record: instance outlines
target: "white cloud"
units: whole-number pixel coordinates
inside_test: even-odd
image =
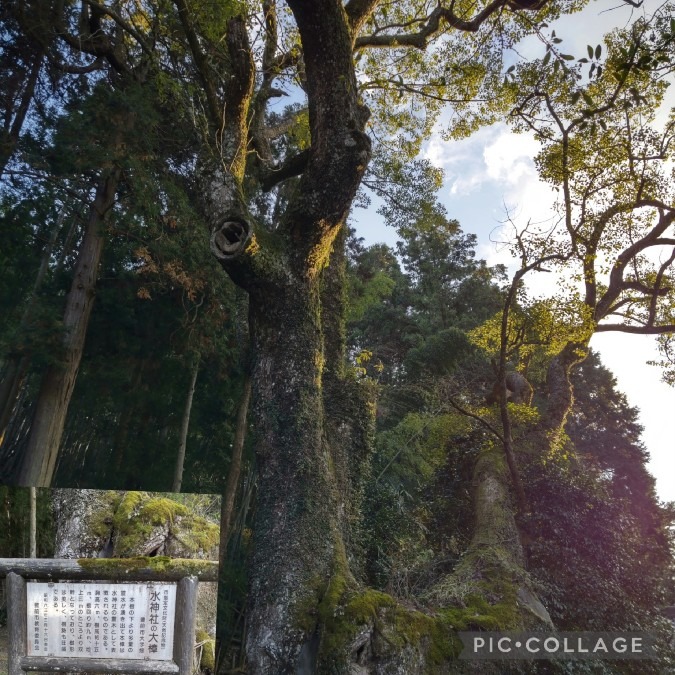
[[[603,333],[594,335],[591,345],[600,353],[603,363],[617,376],[618,388],[625,393],[630,404],[640,409],[640,421],[644,426],[642,439],[651,457],[648,468],[657,480],[657,492],[662,500],[675,500],[675,484],[672,479],[675,474],[675,440],[668,426],[675,409],[675,390],[661,381],[658,368],[645,365],[647,360],[658,360],[659,357],[653,339],[643,336],[636,336],[618,333]]]
[[[522,134],[515,134],[500,125],[496,136],[492,142],[484,147],[483,154],[487,175],[491,180],[508,185],[516,185],[524,180],[537,180],[536,170],[532,158],[538,153],[539,145],[531,136]]]
[[[436,134],[425,146],[424,157],[445,171],[450,200],[468,196],[480,189],[488,189],[502,198],[495,200],[494,207],[504,212],[504,207],[525,219],[523,224],[529,219],[541,221],[551,217],[551,206],[554,196],[551,188],[539,180],[533,158],[538,153],[539,145],[530,134],[513,134],[503,123],[480,130],[470,138],[454,142],[445,142]]]
[[[496,127],[486,127],[467,139],[450,142],[443,141],[440,134],[435,134],[425,146],[423,156],[436,166],[444,170],[446,177],[446,182],[450,187],[450,195],[465,196],[470,194],[481,186],[487,177],[486,167],[483,157],[484,148],[495,134]]]

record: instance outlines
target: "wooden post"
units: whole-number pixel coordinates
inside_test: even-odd
[[[26,595],[26,583],[23,577],[11,571],[6,578],[7,601],[8,651],[8,675],[24,675],[21,666],[21,659],[27,655],[27,618]]]
[[[37,516],[37,501],[36,488],[32,485],[29,489],[30,501],[30,558],[37,558],[37,530],[36,526]]]
[[[95,659],[33,656],[22,658],[21,662],[23,671],[33,672],[54,673],[101,673],[120,675],[179,675],[179,670],[173,662],[161,661],[121,659]]]
[[[44,579],[48,581],[59,580],[100,580],[112,582],[119,581],[178,581],[187,576],[193,576],[202,581],[218,581],[218,562],[194,559],[172,559],[161,571],[150,566],[154,558],[140,558],[118,559],[114,561],[119,564],[112,565],[112,559],[104,559],[100,565],[96,559],[77,560],[73,559],[41,559],[19,558],[0,558],[0,578],[13,571],[29,579]]]
[[[176,609],[174,631],[174,662],[179,666],[179,675],[188,675],[192,673],[195,639],[195,626],[198,582],[196,577],[191,576],[182,578],[177,584],[176,601]]]

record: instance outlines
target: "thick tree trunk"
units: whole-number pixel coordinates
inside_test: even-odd
[[[543,418],[544,429],[553,435],[552,441],[563,431],[567,416],[573,405],[573,389],[570,378],[570,373],[573,367],[584,360],[588,352],[588,345],[579,343],[568,343],[559,354],[552,359],[547,372],[547,382],[548,400],[546,412]]]
[[[181,424],[179,446],[172,488],[172,492],[177,493],[181,491],[184,464],[192,405],[199,369],[199,358],[195,358],[193,366]]]
[[[90,558],[97,557],[106,544],[106,538],[92,534],[90,521],[91,515],[99,509],[105,493],[94,490],[82,490],[56,489],[51,492],[55,526],[54,558]]]
[[[517,506],[514,500],[509,471],[499,449],[487,447],[481,450],[474,470],[473,485],[475,512],[474,532],[470,545],[453,574],[436,588],[432,595],[436,601],[447,606],[466,606],[467,597],[476,594],[492,605],[501,605],[506,608],[511,607],[510,625],[500,627],[512,629],[552,627],[552,622],[548,613],[537,597],[536,591],[526,571],[526,560],[516,519]]]
[[[375,437],[376,386],[366,381],[358,381],[346,374],[346,333],[345,320],[347,307],[346,286],[346,259],[345,248],[347,229],[343,226],[335,240],[329,266],[322,271],[321,285],[322,331],[324,342],[323,404],[325,415],[325,437],[331,452],[340,499],[338,516],[340,520],[341,533],[351,568],[357,570],[363,565],[352,541],[362,519],[362,503],[365,484],[369,477]]]
[[[251,333],[255,360],[253,370],[254,424],[259,477],[251,571],[247,651],[250,672],[254,674],[291,673],[313,673],[319,641],[317,609],[334,575],[344,573],[344,553],[339,534],[337,483],[333,463],[324,438],[323,410],[321,386],[323,357],[318,280],[292,279],[286,286],[253,291],[251,298]]]
[[[225,564],[229,536],[230,534],[232,517],[241,469],[243,450],[246,437],[247,419],[252,386],[250,376],[246,374],[243,390],[238,409],[234,441],[232,451],[232,456],[221,504],[219,558],[221,566]]]
[[[502,401],[501,410],[506,441],[504,458],[495,450],[488,447],[482,448],[474,472],[475,531],[470,545],[454,573],[437,587],[432,595],[437,602],[462,604],[469,593],[477,593],[493,604],[497,602],[513,608],[511,629],[546,627],[551,628],[552,624],[549,614],[537,597],[537,591],[526,572],[526,560],[517,523],[517,511],[522,515],[526,504],[515,461],[515,452],[518,446],[536,448],[543,452],[559,443],[566,419],[573,402],[573,393],[570,378],[570,370],[585,357],[585,345],[569,343],[551,362],[547,377],[548,403],[542,421],[516,441],[512,440],[510,419],[505,401]]]
[[[481,450],[474,472],[475,529],[471,543],[454,573],[435,588],[431,596],[436,603],[462,605],[469,594],[478,594],[492,604],[496,603],[512,609],[510,625],[500,627],[512,629],[553,627],[549,614],[537,597],[537,590],[526,572],[526,560],[517,523],[517,511],[522,511],[525,503],[522,488],[513,484],[514,469],[507,470],[508,462],[515,462],[514,454],[517,446],[522,445],[544,451],[559,443],[566,419],[573,403],[573,393],[570,378],[571,369],[585,358],[586,348],[581,344],[568,344],[551,362],[547,378],[548,404],[540,422],[515,443],[511,437],[511,426],[506,405],[502,403],[502,418],[506,417],[508,424],[504,424],[504,432],[508,442],[504,458],[493,448],[485,447]]]
[[[99,184],[94,202],[90,210],[83,241],[81,245],[70,291],[67,297],[63,323],[64,329],[62,363],[49,367],[42,380],[28,443],[19,476],[19,484],[47,487],[51,484],[68,408],[75,384],[83,351],[88,323],[93,306],[98,269],[104,243],[104,237],[101,228],[105,215],[113,205],[121,170],[116,168],[106,173]]]
[[[249,673],[315,673],[326,607],[334,608],[350,580],[341,533],[345,520],[339,493],[345,462],[336,461],[326,435],[340,429],[324,420],[324,363],[326,358],[321,311],[321,278],[337,235],[344,221],[370,157],[370,142],[364,131],[369,112],[359,101],[352,57],[352,37],[343,3],[336,0],[309,3],[289,0],[302,40],[312,142],[300,180],[273,233],[262,228],[249,214],[242,190],[248,140],[247,127],[255,67],[242,16],[230,21],[227,39],[232,65],[225,132],[217,135],[228,140],[220,148],[226,169],[205,166],[200,175],[203,185],[205,212],[212,229],[211,248],[234,281],[249,292],[255,446],[259,475],[250,580],[247,649]],[[222,128],[219,106],[213,115],[217,130]]]

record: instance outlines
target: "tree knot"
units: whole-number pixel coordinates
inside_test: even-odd
[[[222,224],[214,229],[211,238],[211,249],[215,256],[221,260],[234,257],[246,248],[251,237],[251,228],[248,222],[240,218],[228,216]]]

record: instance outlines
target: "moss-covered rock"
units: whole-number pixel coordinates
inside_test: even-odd
[[[99,538],[112,537],[112,556],[117,557],[141,556],[152,554],[163,554],[175,557],[212,557],[217,549],[219,538],[219,526],[193,513],[183,504],[165,496],[141,492],[109,492],[104,494],[89,518],[89,530]]]

